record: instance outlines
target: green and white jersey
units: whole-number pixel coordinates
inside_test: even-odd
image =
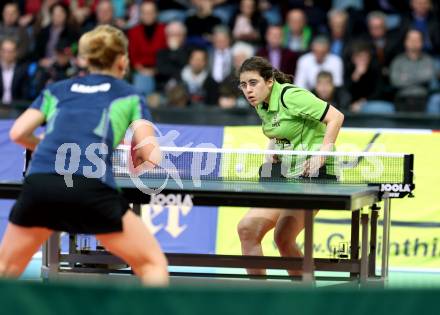
[[[275,81],[272,90],[269,103],[262,103],[258,105],[256,109],[258,114],[262,120],[263,133],[270,139],[275,139],[275,149],[280,150],[315,151],[319,151],[322,144],[326,129],[326,125],[322,122],[326,115],[330,105],[324,101],[318,98],[312,93],[305,89],[297,87],[291,84],[280,84]],[[292,172],[296,162],[292,161]],[[333,173],[328,169],[328,173]]]

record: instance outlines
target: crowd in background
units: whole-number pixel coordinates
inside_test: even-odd
[[[213,106],[228,108],[249,106],[241,94],[235,73],[245,59],[257,55],[267,57],[273,66],[286,73],[294,75],[294,84],[312,91],[319,97],[346,112],[392,113],[398,111],[422,112],[440,115],[440,15],[438,1],[424,0],[287,0],[281,1],[259,0],[162,0],[158,1],[120,0],[20,0],[1,4],[0,39],[0,102],[4,106],[34,99],[49,83],[85,73],[81,60],[77,55],[77,43],[81,34],[100,24],[111,24],[126,31],[129,41],[129,56],[131,67],[128,79],[147,100],[150,106],[176,107]]]

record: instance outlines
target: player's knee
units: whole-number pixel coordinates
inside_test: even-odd
[[[260,229],[258,223],[256,219],[243,218],[239,223],[237,227],[237,231],[241,242],[244,243],[260,243],[263,237],[264,237],[264,233],[261,228]]]
[[[294,239],[292,239],[291,235],[287,233],[283,233],[283,231],[277,230],[274,233],[274,241],[277,247],[280,252],[284,252],[288,251],[288,250],[296,240]]]

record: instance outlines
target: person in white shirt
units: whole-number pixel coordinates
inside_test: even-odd
[[[231,37],[228,28],[223,26],[216,26],[213,31],[213,48],[210,53],[209,60],[209,67],[213,78],[217,83],[221,83],[231,72],[232,68],[231,41]]]
[[[17,100],[23,100],[25,95],[26,87],[26,81],[27,74],[25,66],[17,64],[17,43],[12,39],[7,38],[2,40],[0,44],[0,103],[8,105]]]
[[[338,87],[343,84],[343,64],[342,60],[339,56],[329,53],[330,47],[329,40],[323,36],[318,36],[312,41],[311,52],[306,54],[299,58],[297,65],[295,77],[295,85],[310,90],[314,89],[316,85],[317,76],[320,71],[327,71],[332,74],[335,86]]]

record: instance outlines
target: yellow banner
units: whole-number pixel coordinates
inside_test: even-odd
[[[405,133],[398,131],[382,131],[369,151],[376,152],[394,152],[413,153],[415,157],[415,181],[416,185],[415,198],[393,199],[391,203],[391,212],[392,226],[391,230],[390,267],[440,269],[440,222],[440,203],[436,200],[440,193],[439,185],[440,177],[440,169],[436,166],[440,152],[440,133]],[[320,211],[316,217],[315,240],[314,248],[317,257],[331,257],[338,250],[345,247],[350,240],[350,213],[346,213],[327,211]],[[233,209],[226,207],[219,208],[216,251],[220,254],[240,254],[240,243],[236,231],[236,227],[242,216],[246,213],[247,209]],[[225,127],[224,136],[224,148],[267,148],[267,138],[261,133],[261,127]],[[378,131],[349,129],[341,131],[337,145],[338,151],[363,151],[369,142]],[[263,248],[265,255],[277,256],[278,252],[273,241],[273,230],[266,235],[263,241]],[[381,250],[381,226],[379,226],[377,251],[380,256]],[[302,235],[297,240],[301,247],[302,241]]]

